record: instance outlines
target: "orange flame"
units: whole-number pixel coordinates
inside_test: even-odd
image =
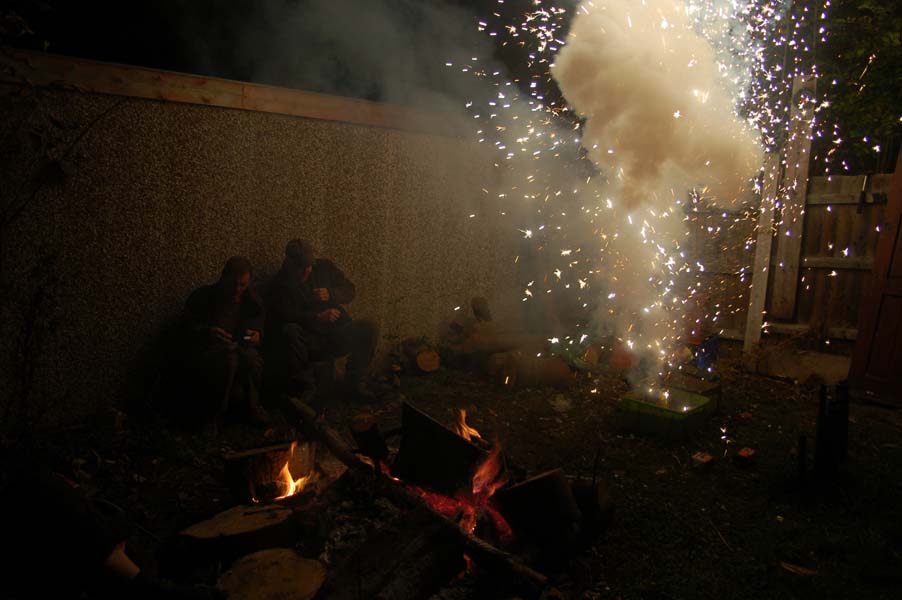
[[[501,475],[503,464],[501,458],[501,449],[499,445],[495,445],[485,461],[479,465],[472,479],[472,491],[475,496],[485,495],[486,499],[490,497],[502,486],[507,482],[507,474]]]
[[[277,482],[280,490],[285,492],[274,500],[281,500],[296,494],[303,490],[305,487],[315,479],[315,472],[309,474],[305,476],[295,479],[290,471],[289,465],[297,445],[295,440],[291,445],[289,452],[289,456],[279,474]]]
[[[472,441],[473,438],[477,438],[482,439],[480,433],[476,429],[469,426],[466,422],[466,418],[467,414],[465,409],[459,409],[458,421],[455,430],[458,435],[468,441]]]

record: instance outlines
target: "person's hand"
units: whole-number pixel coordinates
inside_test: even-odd
[[[227,331],[219,327],[211,327],[210,332],[211,341],[215,341],[227,343],[232,343],[233,341],[232,335]]]
[[[246,345],[254,347],[259,345],[261,340],[261,335],[260,331],[249,329],[245,331],[244,337],[244,341]]]
[[[317,315],[317,319],[322,322],[327,322],[331,323],[336,321],[340,318],[341,314],[339,310],[335,309],[328,309],[321,312]]]
[[[311,291],[313,291],[314,298],[320,301],[328,301],[330,298],[330,296],[328,288],[315,288]]]

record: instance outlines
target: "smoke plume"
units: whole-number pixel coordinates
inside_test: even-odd
[[[604,279],[611,303],[602,303],[596,315],[596,326],[616,334],[637,351],[665,359],[685,330],[684,309],[693,302],[692,274],[697,264],[683,251],[688,233],[685,209],[692,189],[723,207],[742,200],[763,159],[755,132],[734,112],[733,98],[741,90],[733,89],[729,69],[719,62],[712,46],[695,31],[686,5],[680,0],[584,0],[577,8],[565,46],[558,54],[551,70],[569,106],[584,120],[581,143],[607,182],[600,195],[609,208],[598,220],[597,243],[605,247],[597,275]]]
[[[731,92],[710,44],[694,31],[682,0],[598,0],[581,2],[573,20],[567,44],[558,55],[552,71],[570,107],[586,120],[582,141],[593,161],[619,190],[621,200],[634,209],[647,204],[669,205],[673,197],[694,188],[707,188],[707,194],[724,203],[734,201],[761,163],[761,151],[753,131],[734,114]]]

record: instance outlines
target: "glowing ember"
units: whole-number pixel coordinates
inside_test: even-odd
[[[501,458],[501,451],[500,446],[495,446],[486,459],[477,469],[473,477],[472,484],[472,491],[474,496],[486,495],[486,497],[490,497],[503,485],[507,482],[507,476],[502,474],[503,464]]]
[[[513,541],[513,530],[501,514],[491,503],[491,499],[497,490],[507,482],[507,477],[503,470],[503,464],[500,447],[496,446],[477,468],[472,479],[471,489],[454,496],[447,496],[414,484],[403,484],[424,499],[428,505],[441,514],[457,522],[462,529],[472,534],[475,530],[480,517],[487,518],[504,545]],[[394,481],[402,481],[391,475],[389,466],[380,461],[380,470]]]
[[[456,520],[462,529],[469,533],[474,533],[480,517],[488,518],[503,543],[508,544],[513,538],[513,533],[509,525],[497,509],[489,501],[496,491],[507,482],[507,477],[501,473],[503,465],[501,460],[500,447],[496,447],[476,470],[473,479],[472,490],[453,497],[443,495],[416,485],[407,486],[418,494],[434,509],[449,518]]]

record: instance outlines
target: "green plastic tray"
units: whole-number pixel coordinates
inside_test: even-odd
[[[645,389],[632,390],[620,398],[618,408],[623,424],[627,429],[638,433],[671,439],[682,439],[706,420],[716,410],[719,397],[712,397],[678,388],[669,388],[669,397],[665,400],[658,396],[650,397]]]

